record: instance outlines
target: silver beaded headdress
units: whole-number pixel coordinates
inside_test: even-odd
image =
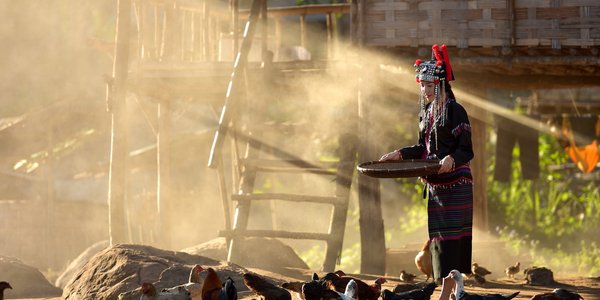
[[[447,116],[446,99],[440,99],[440,95],[445,95],[445,82],[454,80],[449,57],[446,45],[439,46],[436,44],[432,46],[432,58],[428,61],[416,60],[414,65],[416,74],[416,80],[419,84],[422,81],[432,82],[435,84],[434,95],[434,99],[430,106],[430,113],[427,115],[426,106],[425,95],[421,92],[419,101],[420,107],[420,115],[424,128],[432,125],[432,133],[436,142],[437,149],[437,125],[444,126]],[[429,123],[433,120],[433,124]]]

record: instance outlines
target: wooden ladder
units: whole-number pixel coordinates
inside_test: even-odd
[[[233,226],[232,230],[222,230],[219,235],[226,237],[229,241],[228,261],[239,261],[241,251],[240,242],[245,237],[263,237],[325,241],[327,246],[322,270],[332,272],[341,254],[345,229],[351,184],[354,171],[357,145],[355,136],[349,133],[340,135],[339,140],[339,162],[312,162],[295,158],[279,149],[261,142],[255,139],[248,139],[245,156],[239,160],[241,171],[238,193],[231,196],[231,200],[237,203],[235,210]],[[333,208],[327,233],[295,232],[280,230],[248,230],[248,223],[251,215],[250,210],[253,202],[266,200],[284,201],[298,203],[299,207],[304,203],[315,203],[329,205]],[[271,173],[310,173],[318,175],[335,177],[335,187],[332,195],[326,196],[283,193],[254,193],[254,186],[258,172]],[[282,159],[259,159],[260,150],[265,150]]]
[[[333,271],[342,249],[349,198],[357,151],[357,142],[354,134],[348,133],[339,135],[339,160],[335,162],[310,162],[287,152],[275,146],[270,145],[253,137],[250,130],[242,130],[237,115],[242,105],[241,101],[247,93],[244,74],[247,70],[248,55],[256,29],[259,15],[262,16],[263,27],[263,36],[266,37],[266,17],[267,9],[266,0],[254,0],[251,6],[242,41],[237,57],[216,133],[214,138],[208,165],[217,169],[218,173],[225,218],[225,229],[220,232],[220,236],[226,237],[229,245],[228,252],[228,261],[239,261],[242,250],[242,240],[246,237],[264,237],[326,241],[327,246],[325,257],[322,267],[322,271]],[[248,228],[252,202],[270,200],[303,203],[315,203],[333,206],[327,233],[295,232],[279,230],[252,230]],[[263,173],[310,173],[325,176],[334,176],[335,187],[330,195],[325,196],[278,193],[256,193],[254,188],[258,172]],[[238,189],[229,197],[226,186],[224,163],[221,153],[226,135],[233,139],[234,173],[233,184]],[[229,201],[236,202],[233,225],[231,225]],[[245,150],[243,157],[237,151],[238,140],[242,140]],[[263,151],[271,153],[272,159],[262,159],[259,154]],[[267,46],[263,43],[263,56]],[[265,68],[263,74],[268,74],[268,68]],[[263,91],[269,91],[268,87],[263,87]],[[264,84],[270,80],[263,80]]]

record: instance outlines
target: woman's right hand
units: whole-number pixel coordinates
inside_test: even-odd
[[[378,160],[381,161],[398,160],[402,160],[402,156],[400,152],[401,151],[396,150],[395,151],[385,154]]]

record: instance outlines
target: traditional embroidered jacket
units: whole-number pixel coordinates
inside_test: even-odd
[[[464,108],[453,99],[449,99],[447,105],[446,121],[442,122],[433,122],[430,111],[431,103],[427,104],[425,116],[420,116],[419,125],[420,130],[418,144],[411,146],[405,147],[399,150],[404,159],[441,159],[450,154],[454,160],[454,169],[447,173],[431,175],[421,178],[431,188],[442,188],[449,187],[453,185],[472,181],[469,162],[473,158],[473,154],[471,138],[471,129],[467,114]],[[439,114],[441,118],[445,114]]]

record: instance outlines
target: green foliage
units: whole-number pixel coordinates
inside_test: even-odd
[[[579,181],[572,176],[549,170],[548,166],[568,162],[566,154],[550,136],[542,135],[540,139],[540,180],[532,181],[521,178],[521,168],[518,162],[519,151],[517,147],[513,153],[512,180],[508,183],[493,181],[494,158],[491,159],[488,171],[488,203],[491,227],[496,227],[499,235],[517,252],[528,251],[536,265],[540,265],[580,274],[584,273],[597,274],[599,270],[600,251],[597,245],[600,240],[596,232],[600,222],[600,191],[596,183]]]

